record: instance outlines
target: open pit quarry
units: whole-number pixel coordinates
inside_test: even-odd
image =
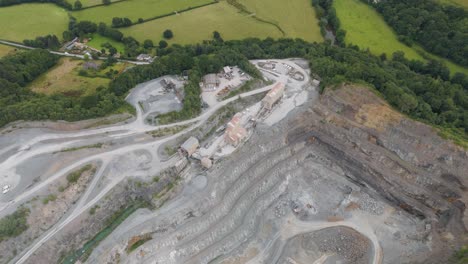
[[[0,263],[168,263],[220,263],[224,264],[257,263],[317,264],[322,263],[447,263],[454,252],[467,243],[466,228],[468,220],[465,210],[468,181],[468,151],[438,136],[435,129],[406,117],[394,110],[369,88],[359,85],[344,84],[318,93],[317,81],[309,77],[311,71],[303,59],[252,61],[266,78],[254,89],[229,98],[216,98],[216,92],[207,89],[202,96],[207,105],[200,116],[190,120],[162,125],[155,122],[157,114],[178,109],[180,103],[174,94],[161,91],[161,80],[173,79],[175,87],[182,87],[182,80],[174,76],[167,76],[137,86],[126,99],[137,109],[137,117],[111,125],[103,125],[102,119],[75,123],[51,122],[17,123],[4,128],[0,135],[0,179],[12,189],[0,197],[0,216],[4,217],[22,206],[29,208],[28,229],[17,236],[0,241]],[[117,212],[136,204],[140,205],[119,223]],[[227,83],[240,83],[245,81],[237,71],[225,78]],[[87,166],[78,181],[70,181],[69,174]],[[271,110],[265,108],[268,96],[275,96]],[[159,100],[169,109],[157,108]]]

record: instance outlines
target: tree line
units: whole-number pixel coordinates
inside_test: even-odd
[[[396,31],[399,36],[400,40],[409,45],[416,43],[420,45],[430,52],[451,60],[464,66],[468,66],[468,29],[466,21],[468,15],[468,11],[463,8],[450,5],[442,5],[436,1],[420,0],[404,1],[406,0],[385,0],[373,4],[379,13],[381,13],[387,23]]]
[[[72,10],[74,8],[73,7],[70,3],[65,0],[0,0],[0,7],[3,6],[8,6],[26,3],[52,3],[64,8],[68,10]]]

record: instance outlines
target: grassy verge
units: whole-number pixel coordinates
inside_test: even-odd
[[[146,237],[137,241],[137,242],[133,244],[128,248],[127,253],[130,253],[148,241],[152,239],[152,238],[153,237],[150,236]]]
[[[263,82],[259,79],[254,79],[246,81],[241,87],[240,87],[236,89],[229,92],[223,99],[225,99],[233,97],[239,94],[247,92],[252,90],[259,85],[259,84]]]
[[[445,139],[450,140],[457,145],[458,145],[466,149],[468,149],[468,134],[467,134],[463,131],[461,129],[451,128],[438,127],[439,131],[438,135]]]
[[[88,171],[93,169],[93,166],[90,164],[88,164],[80,169],[73,172],[67,175],[66,177],[69,184],[72,184],[77,182],[84,172]]]
[[[4,45],[0,44],[0,58],[5,56],[13,54],[17,52],[17,49],[13,47],[6,45]]]
[[[0,8],[0,39],[10,40],[12,41],[21,42],[26,39],[34,39],[35,37],[50,34],[54,34],[61,39],[62,35],[62,32],[67,29],[68,21],[68,16],[65,10],[53,4],[41,4],[31,3]]]
[[[60,263],[67,264],[72,264],[78,261],[85,262],[92,252],[94,248],[112,232],[116,228],[126,219],[133,213],[138,209],[143,208],[148,206],[147,202],[143,201],[134,201],[128,206],[116,212],[112,215],[106,220],[106,227],[97,234],[90,240],[83,245],[83,247],[77,250],[71,254],[65,257]]]
[[[95,144],[83,146],[70,148],[69,148],[61,150],[55,153],[70,152],[71,152],[83,149],[97,148],[101,148],[103,145],[102,143],[99,143]]]
[[[147,134],[152,136],[154,138],[165,137],[163,136],[173,135],[189,127],[189,125],[181,125],[183,126],[178,126],[166,128],[159,129],[147,132]]]

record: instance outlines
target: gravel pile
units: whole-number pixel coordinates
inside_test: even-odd
[[[352,229],[341,227],[337,227],[335,228],[329,228],[318,231],[310,235],[310,239],[314,241],[322,252],[334,253],[341,257],[347,262],[344,263],[369,263],[369,253],[372,249],[369,240]]]

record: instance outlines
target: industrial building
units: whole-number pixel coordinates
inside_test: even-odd
[[[188,139],[182,144],[180,148],[183,154],[190,157],[191,155],[195,153],[199,146],[199,142],[197,138],[193,137],[191,137]]]
[[[262,101],[262,105],[265,109],[270,110],[274,107],[272,106],[281,99],[284,93],[285,86],[282,82],[278,82],[267,94]]]
[[[229,144],[236,146],[247,136],[247,132],[245,128],[242,126],[241,121],[241,113],[237,113],[231,120],[227,125],[224,137],[225,137],[225,141]]]
[[[201,160],[201,164],[204,168],[209,169],[211,168],[213,164],[211,159],[207,157],[203,157]]]
[[[214,90],[220,85],[220,81],[217,75],[215,74],[208,74],[203,77],[203,84],[205,89]]]

